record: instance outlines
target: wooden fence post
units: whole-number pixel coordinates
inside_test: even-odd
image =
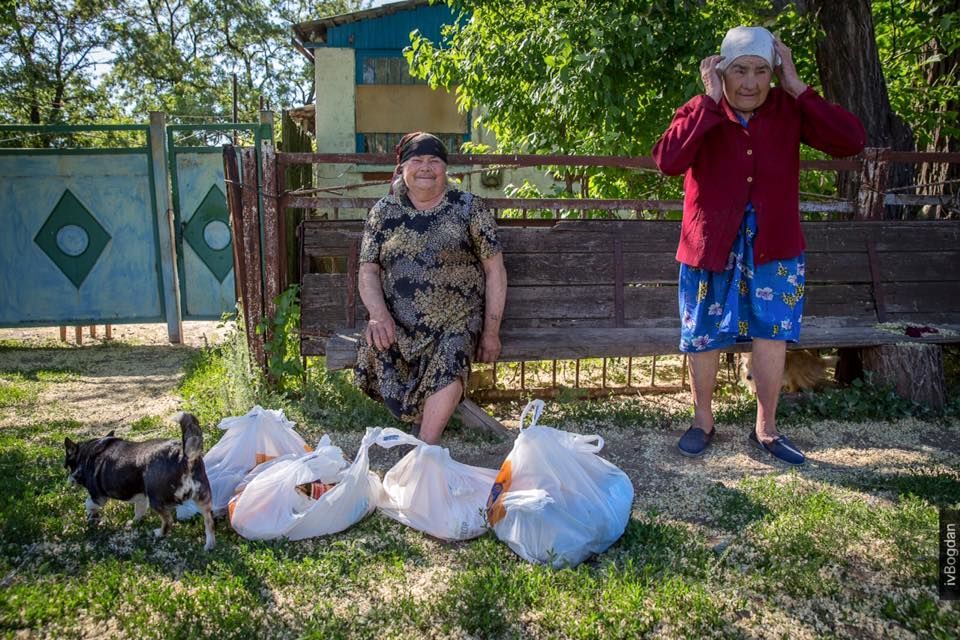
[[[273,318],[276,311],[276,298],[280,295],[282,274],[285,269],[285,257],[282,252],[282,241],[284,237],[281,227],[281,217],[279,213],[279,200],[276,157],[272,141],[263,140],[261,144],[261,154],[263,185],[262,191],[263,205],[263,229],[264,289],[265,314],[266,318]]]
[[[242,216],[242,191],[239,167],[236,147],[228,143],[223,148],[224,171],[226,191],[226,198],[233,238],[233,262],[235,278],[235,293],[238,300],[242,300],[245,290],[245,270],[242,240],[243,221]]]
[[[257,365],[263,370],[265,366],[265,357],[262,338],[256,332],[256,327],[263,317],[263,303],[259,207],[258,166],[255,149],[248,148],[241,151],[243,171],[242,196],[242,226],[240,231],[243,248],[243,261],[245,269],[244,280],[246,290],[242,292],[243,307],[247,339],[251,355]]]
[[[299,282],[299,255],[288,249],[297,247],[298,241],[296,234],[300,223],[307,215],[307,210],[302,208],[286,208],[281,214],[285,228],[285,246],[287,250],[286,275],[282,282],[282,288],[286,288],[290,283]],[[311,137],[292,120],[287,110],[282,113],[282,135],[280,145],[280,152],[306,152],[310,154],[313,150]],[[278,174],[278,182],[287,191],[312,187],[313,181],[312,176],[313,164],[289,166]]]

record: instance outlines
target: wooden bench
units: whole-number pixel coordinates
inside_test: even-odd
[[[509,283],[502,333],[501,361],[514,361],[677,354],[679,337],[677,291],[678,266],[674,259],[679,231],[679,222],[630,220],[501,221],[500,231]],[[803,223],[808,244],[806,298],[802,341],[790,348],[875,347],[905,343],[940,344],[960,342],[960,221],[854,221]],[[363,222],[309,220],[301,225],[301,352],[303,356],[326,355],[326,366],[333,371],[354,365],[357,339],[367,318],[357,291],[357,258]],[[911,338],[896,324],[936,327],[939,332]]]

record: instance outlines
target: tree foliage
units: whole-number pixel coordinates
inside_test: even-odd
[[[0,9],[0,118],[10,122],[61,123],[133,120],[142,123],[151,109],[187,118],[226,118],[232,114],[232,77],[237,76],[241,120],[255,120],[261,95],[270,105],[299,105],[313,100],[312,66],[291,45],[291,24],[356,9],[368,4],[363,0],[278,0],[178,0],[22,0],[8,10],[4,3]]]
[[[960,101],[960,1],[916,0],[905,2],[886,1],[873,3],[877,40],[892,105],[895,111],[908,121],[914,132],[918,148],[929,148],[940,131],[956,138],[960,135],[960,115],[957,111]]]
[[[479,115],[478,123],[494,133],[501,148],[511,151],[621,155],[646,155],[678,107],[700,91],[698,61],[717,50],[725,30],[741,23],[766,25],[792,48],[801,78],[817,88],[819,75],[814,55],[815,43],[824,34],[804,2],[719,0],[715,2],[630,0],[598,3],[587,0],[544,0],[537,2],[516,2],[509,0],[447,0],[463,12],[457,25],[446,30],[444,43],[434,43],[415,33],[407,53],[414,74],[437,86],[456,87],[459,105]],[[955,126],[957,114],[942,108],[956,98],[960,85],[957,70],[941,73],[931,85],[928,65],[957,51],[958,21],[957,4],[923,0],[892,2],[873,2],[879,51],[894,108],[916,130],[921,146],[937,127]],[[606,195],[645,192],[624,184],[622,176],[604,186],[603,180],[594,181]]]
[[[98,116],[105,97],[94,81],[95,53],[109,44],[109,35],[106,31],[103,16],[112,9],[111,0],[80,0],[73,2],[58,0],[26,0],[4,9],[4,19],[0,25],[0,117],[9,122],[45,123],[84,122]]]

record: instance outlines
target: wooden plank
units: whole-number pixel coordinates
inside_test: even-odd
[[[355,229],[319,228],[308,221],[302,224],[305,249],[311,252],[318,252],[325,249],[345,248],[353,240],[362,236],[362,226]]]
[[[346,281],[346,298],[344,306],[345,326],[350,327],[357,327],[357,305],[359,298],[358,286],[359,252],[359,240],[354,240],[351,244],[347,262]]]
[[[896,321],[897,314],[911,314],[960,313],[960,281],[953,280],[942,282],[896,282],[884,284],[886,307],[891,321]]]
[[[876,251],[875,244],[872,240],[868,239],[866,243],[869,261],[872,291],[874,299],[876,312],[878,321],[882,323],[887,321],[887,317],[883,292],[883,288],[880,281],[880,270],[879,259]]]
[[[960,243],[958,249],[952,252],[938,251],[925,252],[922,256],[912,253],[878,252],[880,267],[880,277],[882,282],[910,282],[955,280],[960,278]]]
[[[465,427],[490,433],[498,437],[502,437],[510,434],[510,431],[498,421],[488,414],[474,402],[466,397],[458,406],[455,411],[458,416]]]
[[[591,320],[613,320],[613,284],[606,286],[550,286],[508,287],[504,316],[505,323],[511,319],[536,318]]]
[[[304,274],[301,292],[301,331],[310,335],[327,335],[335,328],[344,326],[348,294],[347,274]],[[349,321],[347,326],[354,326]]]
[[[238,300],[243,298],[243,284],[246,272],[243,259],[242,236],[242,196],[240,176],[236,148],[232,145],[225,145],[223,149],[224,174],[225,178],[226,198],[233,240],[232,244],[233,264],[234,268],[235,294]]]
[[[359,340],[359,333],[349,329],[335,332],[327,341],[326,346],[326,365],[328,370],[336,371],[354,366],[356,363],[357,352]]]
[[[874,307],[869,285],[829,284],[808,283],[806,290],[805,315],[819,315],[860,317],[866,320],[874,317]],[[647,286],[627,287],[625,291],[625,302],[627,325],[635,324],[631,321],[664,317],[679,322],[677,286]]]
[[[276,314],[276,300],[281,292],[281,275],[285,270],[285,255],[281,253],[280,240],[282,236],[280,232],[280,218],[278,204],[278,187],[276,159],[272,142],[265,140],[261,144],[261,152],[263,183],[262,189],[263,209],[263,233],[264,291],[265,313],[268,318],[273,318]]]
[[[614,265],[614,306],[615,326],[620,327],[625,327],[624,304],[624,277],[623,248],[621,238],[615,237],[613,243]]]
[[[935,221],[893,221],[871,222],[856,221],[842,222],[810,222],[803,225],[808,252],[829,251],[862,251],[864,240],[868,237],[874,240],[878,252],[892,251],[903,252],[956,251],[960,241],[960,221],[946,220]]]
[[[326,347],[327,339],[325,338],[306,336],[301,335],[300,352],[302,356],[324,356],[326,352]]]
[[[429,123],[430,130],[439,133],[463,133],[469,130],[466,113],[458,110],[456,97],[441,86],[434,89],[424,84],[408,84],[384,83],[382,84],[357,84],[355,98],[355,130],[359,133],[369,132],[384,133],[403,133],[420,130]]]
[[[255,328],[263,316],[263,296],[261,272],[260,234],[257,171],[257,160],[255,150],[251,148],[241,150],[243,173],[242,196],[242,225],[240,231],[240,241],[243,245],[245,273],[244,277],[243,306],[248,344],[253,359],[261,369],[265,366],[265,355],[263,347],[262,337],[257,335]]]
[[[498,227],[498,235],[506,253],[608,253],[613,238],[619,237],[623,244],[623,252],[654,252],[675,254],[679,236],[679,223],[668,221],[627,221],[626,225],[613,221],[578,220],[574,221],[560,221],[551,227]],[[601,221],[605,224],[593,224]]]
[[[508,286],[589,285],[598,284],[613,285],[613,257],[609,252],[601,253],[582,252],[574,253],[513,253],[508,250],[504,252],[504,262],[508,277]]]
[[[678,354],[679,328],[665,329],[612,328],[608,329],[549,329],[515,329],[501,332],[502,351],[500,361],[522,361],[600,357],[622,357]],[[804,328],[799,343],[787,345],[792,349],[849,346],[853,347],[910,342],[939,344],[960,343],[960,332],[953,335],[943,334],[930,334],[918,339],[890,331],[860,327]],[[358,333],[349,331],[338,331],[329,340],[327,346],[327,367],[333,371],[355,365]],[[743,343],[724,351],[749,351],[750,343]]]
[[[675,254],[679,237],[679,223],[675,221],[611,220],[564,220],[551,227],[500,227],[498,232],[507,253],[601,253],[610,240],[603,235],[621,237],[625,253],[660,253]],[[894,251],[899,252],[955,252],[960,244],[960,221],[885,221],[877,224],[860,222],[808,222],[803,224],[808,253],[829,252],[859,253],[864,251],[864,239],[869,236],[875,241],[878,252]],[[338,241],[328,243],[323,240],[324,234],[335,230],[345,233],[362,233],[363,221],[330,221],[312,220],[304,222],[304,238],[306,247],[336,245]]]

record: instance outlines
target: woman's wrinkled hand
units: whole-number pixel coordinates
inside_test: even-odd
[[[800,80],[799,76],[792,58],[792,53],[791,49],[778,39],[775,39],[774,46],[776,54],[780,56],[780,64],[774,69],[780,85],[788,94],[795,98],[806,90],[807,84]]]
[[[396,328],[394,320],[388,313],[384,315],[376,318],[371,318],[368,322],[365,332],[365,338],[367,343],[382,351],[390,347],[396,340]]]
[[[484,333],[481,337],[477,351],[477,361],[485,363],[492,363],[496,361],[499,356],[501,349],[501,343],[498,335]]]
[[[700,69],[701,79],[704,85],[706,95],[710,96],[715,102],[719,103],[723,93],[723,86],[721,74],[717,66],[725,57],[716,54],[703,59],[700,64]]]

